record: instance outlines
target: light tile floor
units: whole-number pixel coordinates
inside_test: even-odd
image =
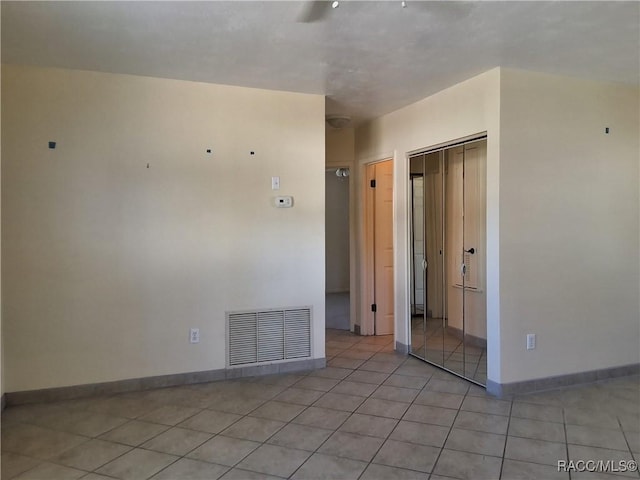
[[[638,473],[618,472],[614,475],[557,472],[557,460],[640,460],[640,379],[636,376],[605,381],[595,384],[499,400],[486,395],[484,390],[410,357],[394,354],[391,337],[358,337],[344,331],[327,330],[327,368],[310,372],[235,380],[45,404],[7,408],[2,415],[2,479],[170,479],[352,479],[527,479],[638,478]]]

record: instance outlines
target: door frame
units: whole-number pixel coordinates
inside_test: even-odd
[[[361,235],[358,242],[359,251],[362,252],[360,258],[360,275],[359,279],[360,305],[360,329],[355,332],[364,335],[375,335],[375,317],[370,307],[375,301],[374,237],[374,211],[373,207],[374,197],[374,191],[370,187],[371,176],[369,167],[379,163],[390,161],[394,171],[393,196],[393,204],[395,208],[395,154],[376,160],[360,164],[360,203],[362,207],[360,219],[361,223]],[[394,267],[393,296],[395,300],[395,269]],[[395,336],[397,319],[394,318],[394,338]],[[394,233],[394,264],[395,260],[395,231]]]

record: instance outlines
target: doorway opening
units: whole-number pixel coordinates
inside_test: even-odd
[[[395,333],[394,294],[394,259],[393,236],[393,159],[389,159],[378,162],[366,164],[363,189],[364,195],[364,288],[363,303],[361,307],[362,317],[361,334],[366,335],[391,335]]]
[[[325,172],[325,313],[325,328],[341,330],[350,330],[350,250],[349,183],[349,169],[345,167],[328,169]]]
[[[486,135],[448,146],[409,155],[410,284],[410,354],[481,385],[486,385],[487,360],[486,293]]]

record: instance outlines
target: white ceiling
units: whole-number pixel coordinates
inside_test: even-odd
[[[638,84],[640,80],[640,2],[515,1],[511,2],[421,2],[408,0],[404,9],[399,1],[342,1],[338,9],[328,9],[324,21],[304,23],[298,21],[304,8],[303,2],[262,1],[160,2],[2,2],[2,63],[26,64],[134,74],[327,95],[327,113],[347,113],[359,121],[385,114],[497,65],[618,82]]]

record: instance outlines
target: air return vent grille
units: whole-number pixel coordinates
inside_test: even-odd
[[[229,365],[232,366],[301,358],[311,357],[311,309],[307,307],[275,310],[232,312],[227,312],[228,351]]]

